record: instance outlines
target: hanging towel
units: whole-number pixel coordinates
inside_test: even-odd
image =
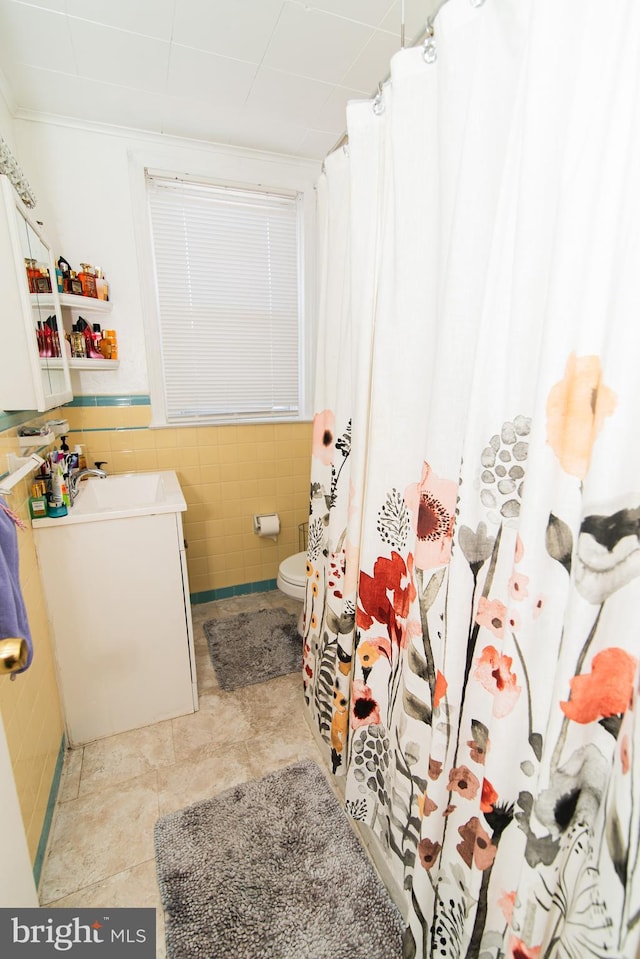
[[[23,672],[30,666],[33,656],[33,649],[26,609],[19,581],[19,559],[15,518],[6,504],[0,497],[0,639],[14,637],[23,639],[27,642],[28,654],[26,665],[15,673]]]

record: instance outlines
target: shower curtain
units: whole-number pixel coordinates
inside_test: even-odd
[[[592,0],[448,0],[425,46],[396,53],[381,97],[347,106],[348,147],[328,156],[319,184],[321,296],[305,611],[304,686],[309,712],[334,775],[344,777],[347,813],[373,830],[407,906],[404,956],[531,959],[636,958],[640,936],[640,744],[638,684],[640,593],[640,444],[636,437],[640,402],[640,11],[633,1],[603,7]]]

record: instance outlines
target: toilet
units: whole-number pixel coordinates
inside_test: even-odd
[[[305,550],[284,559],[279,567],[277,579],[277,588],[286,595],[299,601],[301,603],[297,626],[299,634],[303,636],[303,625],[304,603],[306,587],[306,570],[307,554]]]

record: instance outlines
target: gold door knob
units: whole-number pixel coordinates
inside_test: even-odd
[[[6,638],[0,641],[0,675],[13,673],[25,667],[28,659],[28,649],[27,642],[22,638]]]

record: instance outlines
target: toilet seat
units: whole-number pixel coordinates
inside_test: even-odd
[[[304,586],[306,575],[306,568],[307,554],[306,551],[292,555],[283,560],[279,568],[279,574],[282,579],[294,585]]]
[[[303,551],[288,557],[282,561],[279,567],[277,579],[277,587],[284,593],[303,602],[305,594],[307,552]]]

